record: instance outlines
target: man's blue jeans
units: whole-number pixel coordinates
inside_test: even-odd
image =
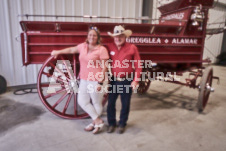
[[[119,94],[121,98],[121,106],[122,104],[120,115],[119,126],[123,126],[122,127],[126,126],[129,114],[130,108],[130,103],[132,92],[131,83],[132,81],[125,80],[123,81],[111,81],[111,86],[109,90],[108,102],[107,111],[107,115],[109,126],[116,126],[116,101],[118,97]]]

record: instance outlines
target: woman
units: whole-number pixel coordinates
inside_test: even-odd
[[[105,47],[100,44],[100,33],[97,27],[91,27],[88,32],[87,39],[85,42],[78,45],[74,47],[67,48],[60,50],[53,50],[51,54],[52,55],[56,57],[61,54],[72,54],[79,53],[80,69],[80,81],[78,97],[78,102],[84,111],[88,113],[91,118],[92,118],[93,122],[85,127],[86,132],[87,131],[91,131],[95,134],[102,130],[102,129],[104,125],[104,121],[100,118],[101,112],[102,114],[103,107],[101,102],[103,97],[103,92],[99,92],[101,91],[101,87],[103,84],[105,73],[107,70],[107,66],[106,68],[105,63],[109,58],[109,56],[107,51]],[[102,62],[102,68],[101,65],[97,66],[95,62]],[[99,74],[98,76],[103,78],[96,78],[98,73]],[[91,88],[95,88],[95,91],[90,90]],[[94,63],[95,66],[89,66]],[[90,99],[92,99],[92,103],[91,104]],[[90,76],[90,75],[94,75],[95,76]]]

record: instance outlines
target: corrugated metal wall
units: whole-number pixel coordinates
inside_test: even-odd
[[[214,35],[211,36],[207,35],[206,38],[204,50],[203,59],[208,58],[210,58],[212,62],[214,62],[216,61],[216,57],[221,53],[221,50],[223,42],[223,33]],[[209,17],[208,24],[219,22],[225,22],[226,20],[226,8],[225,6],[219,7],[217,6],[209,10]],[[162,14],[156,9],[160,6],[176,0],[153,0],[153,11],[152,18],[160,18],[158,17]],[[219,26],[219,24],[214,24],[216,25],[208,25],[207,29],[208,28],[215,28],[224,27],[224,23]],[[215,0],[215,3],[219,2],[226,5],[226,0]],[[153,23],[158,23],[158,21],[153,21]]]
[[[221,53],[222,46],[224,43],[223,44],[223,39],[224,33],[219,33],[221,34],[213,35],[207,35],[205,43],[204,54],[205,59],[207,57],[208,57],[214,62],[216,61],[216,57]],[[224,6],[218,5],[217,2],[214,8],[215,9],[210,9],[209,14],[209,19],[208,24],[209,22],[208,28],[216,28],[223,27],[225,26],[226,18],[226,1],[224,0],[220,0],[218,1],[222,4],[224,4]],[[218,23],[216,22],[221,22],[224,24],[211,24],[214,23]]]
[[[36,83],[37,77],[38,72],[41,65],[30,65],[26,67],[22,66],[22,60],[21,47],[20,42],[16,41],[16,37],[20,35],[21,29],[18,22],[21,20],[26,20],[26,18],[17,17],[18,14],[26,14],[59,15],[87,15],[110,16],[137,17],[141,16],[142,10],[142,0],[0,0],[0,33],[1,37],[0,44],[0,75],[3,75],[7,79],[8,86],[12,86],[30,84]],[[69,18],[58,18],[57,21],[89,21],[89,19]],[[29,20],[53,21],[57,20],[54,18],[39,18],[29,17]],[[94,19],[91,21],[112,22],[122,22],[119,20]],[[134,22],[129,20],[125,20],[125,22]]]

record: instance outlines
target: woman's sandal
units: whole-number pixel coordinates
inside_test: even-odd
[[[94,129],[94,125],[95,124],[91,123],[85,127],[84,130],[87,131],[93,131]]]
[[[93,134],[97,134],[97,133],[101,132],[104,126],[104,123],[101,123],[94,126]]]

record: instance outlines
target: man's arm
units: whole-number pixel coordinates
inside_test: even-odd
[[[136,46],[133,47],[135,48],[133,48],[135,52],[134,55],[134,61],[135,59],[134,63],[135,73],[133,81],[131,84],[132,88],[134,89],[139,86],[139,83],[142,70],[141,62],[140,57],[138,50]]]

